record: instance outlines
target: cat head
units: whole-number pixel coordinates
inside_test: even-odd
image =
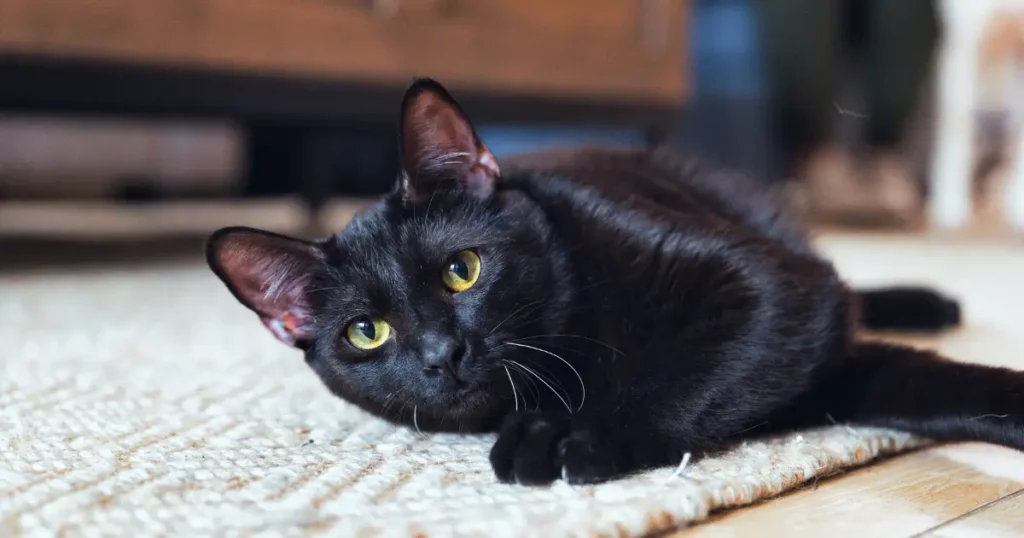
[[[395,192],[358,214],[338,235],[316,241],[305,241],[255,229],[234,227],[217,231],[207,241],[207,260],[212,270],[243,305],[253,311],[276,338],[305,352],[307,361],[331,392],[387,419],[430,429],[486,429],[515,405],[505,362],[515,349],[504,342],[559,331],[567,300],[566,274],[559,249],[553,245],[543,213],[523,193],[505,187],[496,159],[481,141],[465,113],[443,87],[431,80],[419,80],[406,91],[401,110],[400,174]]]

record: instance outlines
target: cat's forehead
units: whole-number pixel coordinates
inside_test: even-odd
[[[392,265],[396,264],[432,262],[463,249],[479,247],[502,239],[503,233],[495,215],[484,208],[471,204],[451,204],[440,202],[435,207],[419,206],[409,208],[381,203],[375,205],[356,215],[348,226],[333,239],[334,245],[345,265]]]
[[[446,250],[452,248],[465,248],[465,243],[478,242],[493,234],[498,223],[493,213],[479,204],[465,203],[455,203],[439,200],[435,205],[421,204],[411,207],[380,203],[355,216],[350,224],[337,236],[340,246],[375,245],[382,248],[399,247],[427,250]]]

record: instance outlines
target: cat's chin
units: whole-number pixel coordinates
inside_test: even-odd
[[[487,391],[483,387],[477,386],[465,385],[457,388],[449,392],[438,407],[454,414],[470,414],[488,406],[492,399]]]
[[[439,420],[461,422],[469,422],[481,420],[495,412],[494,406],[499,402],[488,391],[486,386],[476,385],[463,385],[425,400],[422,405],[431,415]]]

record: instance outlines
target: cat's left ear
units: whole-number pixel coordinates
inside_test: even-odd
[[[242,304],[257,314],[263,323],[277,339],[291,346],[301,348],[313,337],[313,320],[308,297],[308,288],[318,270],[324,265],[323,252],[316,244],[266,231],[243,227],[232,227],[218,230],[206,242],[206,254],[208,265]]]
[[[487,197],[494,191],[500,172],[495,158],[481,141],[465,113],[443,86],[431,79],[420,79],[410,86],[403,99],[401,119],[401,163],[402,167],[401,188],[407,200],[416,200],[430,197],[436,188],[460,188],[478,197]]]

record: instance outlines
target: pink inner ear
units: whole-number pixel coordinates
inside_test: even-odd
[[[475,153],[476,147],[472,128],[457,110],[440,96],[431,92],[422,92],[410,103],[406,111],[406,135],[410,137],[409,142],[413,142],[413,154],[422,156],[432,153]]]
[[[489,150],[480,142],[471,125],[459,109],[440,95],[431,91],[424,91],[413,96],[406,106],[403,129],[403,158],[408,178],[414,188],[419,186],[420,181],[441,176],[453,176],[463,181],[466,188],[476,194],[485,195],[490,193],[499,174],[497,162]]]
[[[275,318],[260,315],[261,321],[274,336],[282,342],[290,346],[296,345],[297,341],[308,335],[303,332],[304,321],[301,321],[299,317],[289,312],[285,312],[282,316]]]
[[[482,168],[495,177],[500,175],[500,170],[495,159],[489,150],[480,143],[480,150],[477,160],[477,164]]]
[[[245,280],[249,288],[241,292],[248,297],[260,316],[265,326],[280,340],[289,345],[295,345],[298,340],[308,336],[308,309],[305,294],[312,276],[308,268],[285,255],[266,259],[255,259],[250,261],[251,278]]]
[[[244,304],[257,313],[263,323],[274,336],[286,344],[294,346],[298,341],[310,336],[310,326],[309,307],[306,301],[306,290],[313,277],[316,265],[320,259],[314,246],[297,240],[253,232],[238,232],[221,237],[216,246],[216,259],[223,278]]]

